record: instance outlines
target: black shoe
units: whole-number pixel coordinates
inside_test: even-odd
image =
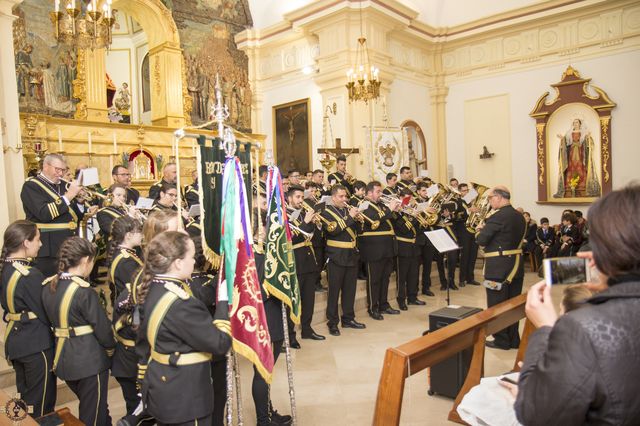
[[[384,318],[382,314],[379,313],[381,312],[375,311],[368,311],[369,316],[373,319],[376,320],[384,320]]]
[[[467,283],[468,285],[479,286],[481,285],[481,283],[475,280],[470,280],[472,281],[467,281]]]
[[[408,310],[407,303],[404,302],[406,301],[398,301],[399,309],[403,311],[407,311]],[[410,301],[409,304],[411,303]]]
[[[340,336],[340,331],[337,326],[329,326],[329,333],[333,336]]]
[[[315,331],[312,330],[308,333],[302,333],[301,336],[302,339],[318,340],[319,341],[324,340],[327,338],[325,336],[317,334]]]
[[[445,285],[441,285],[440,289],[441,291],[445,291],[447,288],[447,286]]]
[[[508,350],[511,348],[499,345],[496,344],[495,341],[486,341],[485,344],[485,346],[493,349]]]
[[[399,315],[400,313],[400,311],[396,309],[389,307],[384,310],[380,312],[385,313],[391,315]]]
[[[459,290],[459,288],[453,283],[450,284],[450,289],[453,290]]]
[[[459,284],[459,287],[462,288],[466,286],[465,281],[461,281]]]
[[[351,320],[347,321],[342,321],[342,327],[345,328],[361,329],[365,329],[366,325],[362,323],[360,323],[354,320]]]
[[[435,295],[432,291],[428,290],[424,290],[423,289],[422,294],[426,296],[434,297]]]
[[[409,300],[408,303],[410,305],[415,305],[422,306],[427,304],[425,302],[420,300],[416,298],[417,299],[411,300]]]
[[[290,348],[295,349],[301,349],[301,345],[300,344],[297,340],[296,338],[292,338],[294,339],[290,339]]]
[[[292,417],[289,415],[281,415],[276,411],[274,410],[271,414],[271,423],[274,423],[280,425],[290,425],[292,422]]]

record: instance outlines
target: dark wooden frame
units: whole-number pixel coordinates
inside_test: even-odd
[[[289,168],[289,164],[281,164],[278,160],[278,146],[282,144],[282,142],[278,143],[278,131],[282,129],[278,127],[279,115],[283,113],[291,107],[294,108],[303,105],[306,107],[306,138],[303,142],[307,144],[307,170],[301,170],[306,168],[303,165],[297,164],[297,168],[303,173],[312,169],[313,165],[312,158],[312,144],[311,107],[310,98],[306,98],[283,104],[272,106],[273,132],[273,151],[274,163],[280,167],[283,174],[287,173]],[[296,142],[296,144],[301,143],[301,142]]]
[[[540,97],[530,115],[536,120],[537,170],[538,203],[582,204],[591,202],[595,198],[568,198],[550,199],[548,195],[549,175],[547,156],[547,125],[554,112],[567,104],[580,103],[592,108],[598,114],[600,125],[601,160],[599,174],[601,185],[601,194],[604,195],[612,190],[611,121],[611,111],[616,105],[602,89],[590,84],[591,78],[582,78],[577,70],[569,66],[563,74],[560,82],[551,85],[555,90],[557,97],[547,104],[548,91]],[[597,96],[592,95],[587,91],[589,86],[596,92]]]

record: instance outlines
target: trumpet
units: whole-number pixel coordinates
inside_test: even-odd
[[[365,221],[369,223],[371,227],[372,230],[376,230],[380,225],[380,221],[378,220],[374,220],[370,218],[361,212],[354,218],[364,224]]]
[[[335,231],[335,230],[337,227],[337,223],[333,221],[330,221],[322,216],[323,215],[318,215],[319,220],[326,225],[328,231],[331,232]]]
[[[319,217],[320,216],[306,201],[302,201],[302,209],[306,211],[307,212],[313,212],[314,214],[313,222],[317,225],[321,225],[321,221]]]
[[[124,203],[122,206],[125,211],[128,215],[133,217],[136,218],[136,216],[140,219],[144,221],[148,220],[147,219],[147,216],[138,209],[135,206]]]

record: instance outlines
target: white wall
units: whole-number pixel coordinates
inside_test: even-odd
[[[592,83],[604,90],[618,106],[612,111],[612,180],[614,189],[623,186],[632,180],[640,178],[638,163],[640,156],[640,145],[637,134],[638,122],[640,115],[640,85],[637,80],[640,67],[640,51],[636,50],[592,59],[569,61],[526,71],[455,83],[450,84],[446,110],[447,126],[447,155],[449,164],[453,166],[454,174],[461,181],[483,182],[476,177],[468,175],[465,158],[465,146],[464,121],[465,101],[504,94],[509,94],[511,139],[512,143],[511,161],[497,162],[497,167],[511,167],[513,203],[530,211],[535,219],[546,216],[555,223],[566,205],[536,205],[537,195],[536,140],[535,121],[529,115],[539,97],[546,91],[553,91],[549,84],[558,82],[567,66],[571,64],[583,77],[592,78]],[[587,211],[587,206],[580,206],[575,208]]]

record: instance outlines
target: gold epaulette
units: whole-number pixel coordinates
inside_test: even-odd
[[[183,289],[179,286],[173,283],[165,282],[164,286],[167,290],[176,295],[180,298],[180,299],[185,300],[189,299],[189,294]]]
[[[90,283],[79,277],[75,276],[73,276],[72,279],[72,281],[82,288],[88,288],[91,286]]]
[[[23,276],[25,276],[29,275],[30,271],[30,267],[21,263],[17,262],[12,262],[12,266]]]

